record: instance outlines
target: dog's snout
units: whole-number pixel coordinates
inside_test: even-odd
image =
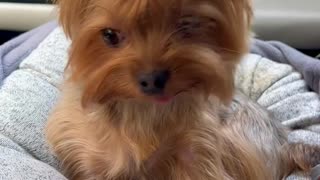
[[[153,95],[162,93],[170,77],[170,72],[166,70],[161,70],[163,71],[155,71],[151,73],[141,74],[138,78],[140,88],[142,92],[149,95]]]

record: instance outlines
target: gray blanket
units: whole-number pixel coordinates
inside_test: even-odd
[[[63,70],[66,64],[67,58],[67,51],[69,44],[60,28],[57,28],[20,64],[18,69],[14,71],[4,80],[3,85],[0,89],[0,179],[12,179],[16,180],[37,179],[50,179],[54,180],[65,179],[63,175],[59,173],[60,169],[55,158],[49,151],[43,135],[43,129],[48,115],[55,103],[59,95],[59,91],[58,87],[62,80]],[[298,129],[290,134],[290,141],[295,142],[301,141],[306,143],[315,144],[320,144],[319,129],[315,124],[319,123],[320,111],[320,102],[317,93],[309,92],[307,86],[301,75],[290,66],[283,64],[276,63],[259,55],[250,54],[245,57],[236,74],[236,85],[240,89],[249,97],[268,109],[272,113],[284,124]],[[294,175],[288,179],[303,179],[305,178]]]
[[[255,40],[252,45],[251,52],[265,57],[273,60],[280,63],[290,64],[291,65],[304,76],[305,79],[310,88],[320,94],[320,60],[307,56],[302,53],[283,43],[276,41],[269,41]],[[320,44],[319,47],[320,50]]]
[[[15,38],[0,46],[0,87],[3,80],[3,79],[16,69],[17,69],[21,61],[25,59],[39,44],[43,39],[47,37],[50,32],[57,26],[57,22],[53,21],[32,30],[21,35],[16,38]]]

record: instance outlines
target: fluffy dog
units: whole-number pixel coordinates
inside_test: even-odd
[[[47,138],[54,152],[61,161],[66,174],[70,179],[143,180],[258,180],[281,179],[295,169],[301,169],[307,172],[320,161],[319,148],[300,144],[288,144],[286,130],[261,108],[244,97],[234,93],[234,71],[241,57],[247,52],[252,12],[249,0],[57,0],[60,11],[60,21],[66,33],[72,40],[68,67],[60,101],[49,119],[47,129]]]

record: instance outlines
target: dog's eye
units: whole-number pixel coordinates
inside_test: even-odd
[[[180,20],[177,24],[177,32],[184,38],[190,38],[195,31],[196,29],[200,27],[200,22],[196,19],[192,17],[190,17],[181,19]]]
[[[102,31],[102,35],[105,42],[110,46],[114,47],[118,47],[122,40],[123,40],[123,36],[122,38],[121,35],[119,31],[109,28],[107,28]]]

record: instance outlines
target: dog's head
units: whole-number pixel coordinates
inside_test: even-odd
[[[224,101],[231,100],[234,88],[233,73],[240,58],[247,50],[251,16],[250,0],[120,0],[58,0],[57,2],[60,7],[60,21],[66,33],[72,40],[69,64],[72,74],[72,80],[80,83],[84,90],[83,99],[83,104],[94,103],[103,103],[113,98],[128,99],[126,98],[144,99],[160,101],[166,101],[182,94],[192,96],[196,94],[205,96],[214,95]]]

